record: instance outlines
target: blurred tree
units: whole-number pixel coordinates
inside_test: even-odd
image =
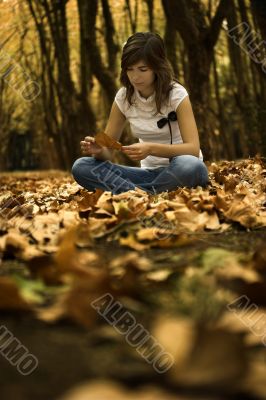
[[[139,6],[139,2],[138,0],[134,0],[134,15],[132,10],[131,1],[129,0],[125,0],[125,7],[128,13],[129,20],[132,34],[136,32],[137,31],[138,13]]]
[[[43,79],[42,86],[44,101],[46,106],[45,111],[45,119],[49,133],[54,139],[61,162],[62,168],[70,168],[77,155],[79,140],[84,137],[84,131],[95,126],[95,121],[94,116],[87,100],[88,98],[85,93],[81,90],[81,94],[77,93],[71,76],[66,11],[67,0],[62,1],[58,0],[54,1],[48,0],[37,1],[27,0],[31,14],[34,20],[39,37],[41,52],[43,71],[42,77]],[[48,22],[49,32],[47,32],[46,21]],[[49,88],[49,94],[47,97],[47,88]],[[56,70],[54,68],[53,62],[55,62]],[[58,117],[58,111],[60,111],[60,115]]]
[[[266,40],[266,22],[265,24],[266,18],[266,4],[265,0],[251,0],[251,6],[257,21],[257,23],[261,32],[261,33],[263,40]],[[264,45],[265,47],[265,42]]]
[[[171,9],[169,7],[165,7],[165,13],[167,18],[167,22],[165,26],[164,39],[167,56],[173,68],[175,76],[178,77],[179,75],[177,56],[177,36],[176,25],[173,19],[170,14],[171,13]]]
[[[259,129],[261,133],[262,137],[262,146],[263,154],[266,154],[266,78],[265,80],[266,72],[266,10],[266,4],[265,0],[251,0],[251,7],[253,14],[254,19],[261,33],[261,41],[259,42],[257,52],[259,53],[258,57],[260,58],[260,70],[259,79],[260,83],[259,87],[261,89],[257,91],[257,103],[259,107]]]
[[[233,91],[236,104],[242,112],[246,111],[246,117],[243,113],[243,118],[239,121],[238,138],[239,145],[242,153],[248,155],[248,133],[250,128],[249,125],[250,117],[247,111],[250,106],[251,99],[250,88],[250,83],[248,75],[246,71],[248,67],[245,54],[232,38],[231,31],[240,36],[238,28],[239,24],[237,13],[234,2],[229,5],[229,11],[227,17],[228,29],[231,36],[227,35],[229,53],[231,61],[232,79],[235,88]]]
[[[153,32],[154,30],[154,0],[145,0],[146,3],[148,8],[148,17],[149,15],[148,23],[148,27],[149,31]]]
[[[112,72],[116,68],[113,64],[110,71],[105,65],[101,56],[101,52],[97,44],[96,31],[96,20],[98,8],[98,0],[90,0],[90,3],[85,0],[78,0],[79,14],[79,20],[85,34],[81,39],[84,43],[84,49],[87,53],[87,63],[90,64],[90,69],[92,73],[97,79],[104,90],[110,106],[112,104],[117,88],[115,81],[115,78]],[[104,12],[106,20],[106,28],[113,37],[112,20],[109,8],[108,1],[104,1]],[[109,63],[113,63],[113,59],[111,54],[113,47],[117,52],[117,48],[114,42],[110,37],[107,45],[109,57]]]
[[[117,75],[117,57],[119,50],[119,45],[116,43],[115,38],[115,30],[113,18],[110,8],[108,0],[102,0],[102,5],[104,20],[105,27],[104,36],[107,50],[108,58],[108,68],[116,77]]]
[[[173,0],[162,0],[163,5],[168,24],[174,25],[180,34],[184,43],[188,59],[188,71],[187,84],[189,88],[192,102],[198,123],[200,136],[202,145],[206,159],[210,159],[217,156],[214,144],[214,137],[210,120],[210,69],[213,58],[214,48],[217,42],[222,23],[227,13],[228,8],[230,4],[230,0],[220,0],[216,9],[215,14],[210,23],[206,17],[207,13],[206,7],[201,1],[195,0],[188,0],[190,1],[181,0],[177,2]]]

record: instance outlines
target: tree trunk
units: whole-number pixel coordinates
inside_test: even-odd
[[[175,24],[172,19],[170,15],[168,13],[167,17],[167,21],[165,25],[164,42],[165,42],[166,52],[168,58],[173,68],[175,76],[178,77],[179,75],[177,60],[176,50],[177,44],[177,34]],[[165,15],[169,11],[167,7],[165,7]]]
[[[134,16],[133,14],[131,6],[131,4],[130,0],[125,0],[125,7],[128,13],[129,20],[131,28],[132,33],[134,34],[137,30],[138,10],[138,0],[135,0]]]
[[[153,32],[154,30],[154,0],[145,0],[146,4],[147,4],[149,20],[148,24],[148,28],[150,32]]]
[[[231,140],[230,135],[228,131],[228,125],[226,121],[226,117],[225,117],[223,101],[220,94],[219,79],[217,71],[217,66],[216,59],[214,53],[213,65],[214,87],[215,94],[217,105],[218,110],[219,128],[219,136],[221,139],[222,148],[221,151],[221,157],[223,158],[225,157],[230,159],[234,159],[235,157],[234,141]]]
[[[251,4],[252,10],[256,18],[263,40],[266,40],[266,23],[265,25],[266,17],[266,4],[265,0],[251,0]]]
[[[222,22],[226,15],[227,8],[231,0],[220,0],[213,18],[210,24],[207,24],[205,16],[206,12],[202,3],[197,2],[193,0],[188,1],[182,0],[177,3],[173,0],[162,0],[163,5],[167,21],[169,24],[169,18],[181,35],[188,57],[188,86],[199,130],[200,138],[205,159],[211,159],[215,158],[219,155],[214,153],[214,143],[215,139],[213,136],[212,127],[210,123],[210,104],[209,97],[210,87],[209,80],[211,63],[213,58],[213,50],[218,38]]]
[[[108,69],[115,75],[113,76],[117,76],[117,55],[119,51],[119,47],[114,38],[115,34],[115,29],[112,15],[110,9],[109,3],[108,0],[102,0],[102,5],[103,13],[105,24],[105,39],[108,57]]]
[[[266,4],[264,0],[251,0],[251,8],[253,16],[260,30],[262,39],[260,43],[261,54],[260,75],[259,79],[261,91],[257,99],[258,109],[258,117],[259,131],[261,132],[262,140],[262,155],[266,156],[266,116],[265,108],[266,100],[266,84],[265,80],[266,66],[266,23],[265,25],[266,17]]]
[[[87,47],[87,43],[89,34],[88,33],[86,15],[88,14],[89,10],[88,2],[84,1],[78,0],[79,23],[80,45],[80,114],[84,131],[84,135],[91,135],[95,132],[96,128],[96,121],[94,113],[91,105],[89,99],[89,95],[93,87],[93,76],[91,62],[88,51]]]
[[[88,54],[89,59],[92,73],[96,77],[103,89],[105,93],[109,105],[111,108],[117,89],[114,77],[112,72],[103,63],[100,51],[97,45],[96,30],[95,23],[96,25],[96,18],[98,6],[98,0],[90,0],[88,3],[87,0],[78,0],[79,4],[79,9],[82,10],[83,15],[79,18],[83,18],[86,23],[86,37],[84,37],[84,45]]]
[[[57,108],[55,102],[57,93],[54,69],[54,61],[50,44],[50,40],[47,36],[46,30],[43,21],[41,9],[38,5],[33,3],[32,0],[27,0],[29,9],[34,21],[39,40],[40,52],[41,74],[40,78],[41,82],[41,97],[43,108],[43,116],[46,129],[46,135],[52,138],[54,144],[58,155],[58,161],[59,159],[58,167],[63,169],[67,168],[67,161],[68,157],[67,152],[67,147],[64,136],[60,132],[60,128],[57,114]]]
[[[77,139],[80,139],[84,134],[83,127],[79,117],[79,104],[77,94],[71,76],[67,25],[66,14],[66,6],[67,0],[59,1],[43,0],[42,5],[46,13],[50,31],[53,41],[56,60],[57,71],[59,84],[57,86],[59,106],[60,106],[61,121],[61,134],[65,135],[67,147],[67,158],[66,163],[69,169],[76,157],[77,151]]]

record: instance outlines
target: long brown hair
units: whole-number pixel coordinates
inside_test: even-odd
[[[166,56],[165,48],[163,40],[157,33],[147,32],[138,32],[129,37],[123,48],[121,62],[121,69],[120,80],[122,85],[126,87],[126,99],[131,106],[133,102],[132,97],[134,93],[134,88],[130,82],[127,75],[127,68],[135,64],[140,61],[144,61],[147,65],[150,68],[154,71],[155,75],[154,88],[155,86],[155,100],[157,113],[161,113],[161,108],[164,102],[168,101],[169,93],[173,86],[173,81],[177,81],[174,76],[172,67]]]

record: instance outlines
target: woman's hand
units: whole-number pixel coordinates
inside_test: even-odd
[[[143,143],[135,143],[131,145],[127,146],[122,146],[122,151],[126,153],[128,156],[134,160],[140,160],[145,159],[149,154],[150,156],[150,144],[146,142],[141,142]]]
[[[98,145],[95,141],[95,139],[94,137],[86,136],[84,140],[80,142],[81,150],[84,155],[100,154],[102,152],[103,148],[103,147]]]

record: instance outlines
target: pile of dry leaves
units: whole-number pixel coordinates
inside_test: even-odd
[[[266,226],[266,170],[261,159],[251,159],[238,162],[225,162],[218,164],[213,163],[209,166],[210,184],[205,190],[200,187],[193,189],[178,189],[169,193],[165,192],[158,195],[150,195],[140,189],[115,195],[98,189],[95,193],[82,189],[69,175],[61,173],[35,173],[2,175],[0,179],[1,188],[0,205],[0,252],[6,252],[11,247],[17,250],[17,255],[23,259],[29,259],[38,255],[57,252],[60,237],[73,225],[78,229],[86,227],[86,241],[105,237],[107,241],[117,240],[120,244],[139,250],[151,247],[168,247],[175,246],[187,240],[192,232],[213,231],[224,231],[239,226],[248,229],[260,229]]]

